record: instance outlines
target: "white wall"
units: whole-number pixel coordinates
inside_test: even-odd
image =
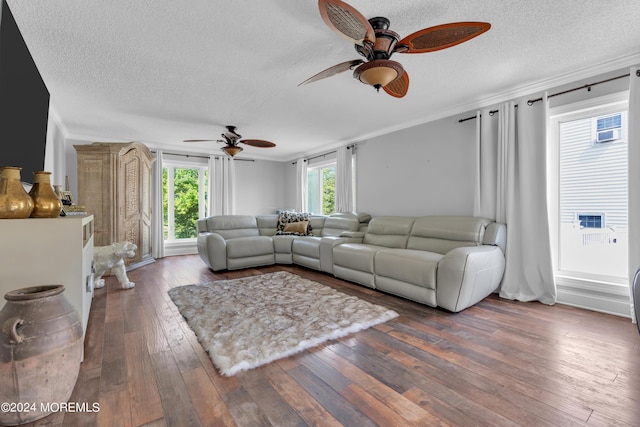
[[[235,161],[236,179],[236,213],[251,215],[275,213],[279,209],[291,206],[287,198],[294,192],[289,190],[286,177],[288,169],[287,162],[280,162],[260,160],[253,161]]]
[[[421,125],[358,143],[357,160],[357,210],[377,216],[382,215],[402,215],[413,216],[437,214],[462,215],[471,215],[473,211],[474,185],[473,181],[474,173],[475,119],[461,123],[457,120],[465,116],[455,116]]]
[[[66,172],[65,141],[65,137],[61,126],[55,118],[58,116],[54,114],[50,105],[47,128],[47,137],[45,151],[45,155],[44,170],[52,173],[50,180],[52,185],[61,185],[64,190]]]
[[[73,145],[84,145],[93,143],[93,141],[88,141],[71,139],[67,139],[65,147],[66,173],[69,183],[69,191],[71,191],[77,203],[82,203],[78,200],[77,171],[77,153]],[[64,181],[62,184],[64,189]]]

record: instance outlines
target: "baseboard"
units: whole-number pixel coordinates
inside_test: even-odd
[[[630,299],[628,295],[595,293],[589,291],[561,285],[557,285],[557,303],[563,304],[586,309],[624,317],[631,318],[630,311]]]
[[[155,258],[150,257],[146,259],[136,263],[131,264],[126,266],[126,271],[130,271],[155,262]]]

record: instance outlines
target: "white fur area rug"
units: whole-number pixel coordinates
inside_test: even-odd
[[[222,375],[229,376],[305,350],[328,340],[339,338],[389,320],[398,316],[396,312],[335,290],[329,287],[288,272],[283,271],[238,279],[216,281],[212,283],[174,287],[167,292]]]

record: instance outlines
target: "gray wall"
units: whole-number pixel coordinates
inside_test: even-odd
[[[429,215],[436,214],[469,215],[473,214],[474,181],[475,119],[458,124],[458,119],[467,116],[457,116],[443,119],[375,138],[358,144],[357,159],[357,210],[375,215]]]
[[[285,162],[280,162],[260,160],[250,161],[235,161],[236,177],[236,213],[251,215],[275,213],[277,209],[292,206],[288,200],[288,196],[295,192],[295,188],[291,191],[286,184],[286,173],[288,169]]]

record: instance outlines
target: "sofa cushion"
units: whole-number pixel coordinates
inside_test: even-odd
[[[377,276],[383,276],[414,285],[431,289],[436,289],[437,269],[438,263],[444,256],[433,252],[428,252],[419,250],[399,249],[385,249],[377,252],[375,256],[375,272]]]
[[[484,218],[453,216],[429,216],[418,218],[414,221],[406,248],[434,252],[441,254],[445,254],[451,250],[459,247],[478,246],[482,244],[484,235],[486,228],[492,221]]]
[[[255,216],[243,215],[223,215],[219,216],[214,216],[206,218],[206,227],[207,231],[216,233],[222,236],[225,240],[237,238],[241,237],[258,236],[259,232]]]
[[[312,235],[312,225],[310,222],[310,213],[302,212],[298,212],[284,211],[279,214],[276,235]],[[301,231],[285,231],[287,224],[303,222],[305,221],[307,222],[306,227]]]
[[[291,235],[274,235],[272,237],[275,255],[275,262],[285,264],[293,264],[292,245],[295,240],[302,237]]]
[[[333,257],[334,265],[345,267],[354,270],[362,271],[373,274],[374,272],[374,259],[376,252],[386,248],[381,246],[353,243],[344,243],[333,247]]]
[[[315,236],[300,236],[294,240],[292,245],[293,249],[292,249],[295,254],[313,258],[318,259],[320,258],[320,245],[321,237]]]
[[[256,256],[261,255],[266,255],[270,254],[273,255],[274,251],[274,247],[272,238],[268,236],[254,236],[250,237],[244,237],[227,240],[227,258],[231,259]]]
[[[312,214],[309,218],[309,226],[312,231],[309,235],[321,236],[322,230],[324,226],[327,215],[318,215]]]
[[[278,223],[278,214],[266,214],[264,215],[257,215],[256,217],[257,225],[259,229],[259,235],[272,236],[276,234]]]
[[[415,218],[411,217],[400,217],[389,216],[385,217],[375,217],[369,222],[367,231],[364,237],[363,243],[373,245],[381,246],[389,248],[406,248],[406,244]]]
[[[338,236],[344,231],[358,231],[360,226],[358,219],[354,216],[333,216],[333,215],[326,218],[321,232],[321,236]]]

